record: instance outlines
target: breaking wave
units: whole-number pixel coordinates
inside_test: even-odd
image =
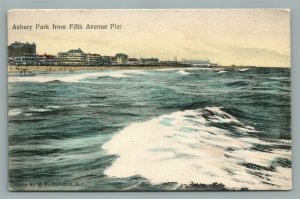
[[[8,111],[8,116],[13,117],[11,116],[16,116],[22,114],[24,114],[24,116],[32,116],[34,112],[35,113],[42,113],[49,112],[60,109],[61,107],[57,105],[48,105],[50,106],[42,107],[30,107],[24,110],[18,109],[12,109]]]
[[[238,71],[243,72],[249,70],[249,68],[245,68],[241,69],[238,69]]]
[[[191,74],[183,70],[180,70],[176,73],[183,75],[188,75]]]
[[[78,74],[66,75],[64,73],[64,76],[47,75],[23,76],[9,76],[8,78],[8,82],[33,82],[44,83],[48,82],[53,83],[65,82],[72,83],[77,83],[81,80],[89,78],[108,77],[118,78],[129,77],[128,75],[131,74],[142,74],[143,72],[144,71],[134,70],[123,70],[119,71],[115,71],[95,72]]]
[[[29,108],[28,110],[31,112],[48,112],[52,110],[49,108]]]
[[[20,115],[22,112],[22,110],[18,109],[12,109],[8,111],[8,116],[11,116],[9,117]]]
[[[260,133],[253,127],[243,123],[220,107],[207,107],[202,109],[181,111],[157,117],[145,122],[139,123],[133,123],[122,130],[102,146],[109,154],[113,154],[119,156],[111,166],[105,170],[105,174],[110,177],[123,178],[138,175],[148,179],[151,183],[156,184],[171,182],[176,182],[180,184],[188,184],[192,183],[207,184],[211,184],[216,182],[224,184],[228,189],[236,189],[247,188],[253,190],[291,189],[291,151],[287,149],[291,145],[290,140],[271,140],[267,141],[256,138],[255,134]],[[263,148],[268,146],[269,151],[259,150],[260,145]]]
[[[50,105],[48,106],[44,107],[47,109],[59,109],[61,107],[57,105]]]
[[[211,71],[214,69],[212,68],[198,67],[189,67],[191,68],[187,68],[187,70],[192,70],[190,71],[194,70],[198,70]]]

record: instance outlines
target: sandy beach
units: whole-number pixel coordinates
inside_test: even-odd
[[[183,68],[187,66],[15,66],[11,65],[9,66],[8,67],[8,72],[55,72],[62,71],[60,72],[65,72],[70,71],[70,72],[74,71],[85,70],[132,70],[141,69],[146,70],[155,69],[174,68]]]

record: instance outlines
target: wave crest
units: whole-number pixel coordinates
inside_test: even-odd
[[[290,141],[277,141],[269,142],[250,136],[252,132],[259,132],[253,127],[245,125],[235,117],[223,111],[221,107],[209,107],[202,109],[181,111],[157,117],[145,122],[139,123],[133,123],[122,130],[109,141],[102,146],[109,154],[114,154],[118,156],[113,165],[105,170],[106,176],[119,178],[139,175],[150,180],[150,182],[156,184],[168,182],[176,182],[180,184],[189,184],[193,182],[201,184],[211,184],[216,182],[224,184],[227,188],[234,189],[248,188],[253,190],[268,189],[289,189],[291,186],[291,169],[278,165],[271,165],[276,159],[280,158],[291,159],[291,154],[289,150],[272,147],[274,145],[290,145]],[[252,149],[258,145],[265,145],[272,149],[267,152],[260,151]],[[244,134],[241,138],[232,134],[231,129],[225,126],[231,126],[237,131]],[[218,124],[226,124],[222,127]]]
[[[63,74],[63,76],[60,74],[56,76],[54,75],[45,75],[25,76],[9,76],[8,81],[9,82],[29,82],[48,83],[57,83],[64,82],[73,83],[77,83],[84,79],[90,78],[107,77],[119,78],[130,77],[127,75],[134,74],[142,74],[143,72],[144,71],[134,70],[121,70],[119,71],[111,71],[93,72],[77,74]]]
[[[8,111],[8,116],[10,117],[19,115],[23,112],[22,111],[21,109],[12,109]]]
[[[180,70],[176,73],[183,75],[189,75],[191,73],[189,73],[184,70]]]

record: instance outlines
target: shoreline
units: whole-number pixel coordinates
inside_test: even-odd
[[[8,71],[9,73],[16,72],[26,73],[37,72],[71,72],[85,70],[96,70],[94,71],[101,70],[134,70],[141,69],[146,70],[157,69],[161,69],[182,68],[191,68],[187,66],[177,66],[179,65],[173,66],[164,66],[166,65],[158,66],[19,66],[9,65],[8,67]]]
[[[70,72],[86,70],[96,71],[109,70],[143,70],[164,69],[180,69],[204,67],[205,68],[210,68],[214,70],[222,70],[254,68],[269,68],[276,69],[274,68],[281,69],[286,68],[291,69],[291,67],[268,67],[246,66],[219,66],[213,67],[197,66],[175,65],[159,65],[153,66],[155,65],[143,66],[22,66],[8,65],[8,73],[17,73],[15,72],[22,73],[43,72]]]

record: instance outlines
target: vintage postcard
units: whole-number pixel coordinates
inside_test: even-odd
[[[130,10],[84,10],[8,10],[8,127],[9,149],[9,190],[14,191],[199,191],[292,190],[291,117],[291,86],[290,11],[285,9],[220,9]]]

